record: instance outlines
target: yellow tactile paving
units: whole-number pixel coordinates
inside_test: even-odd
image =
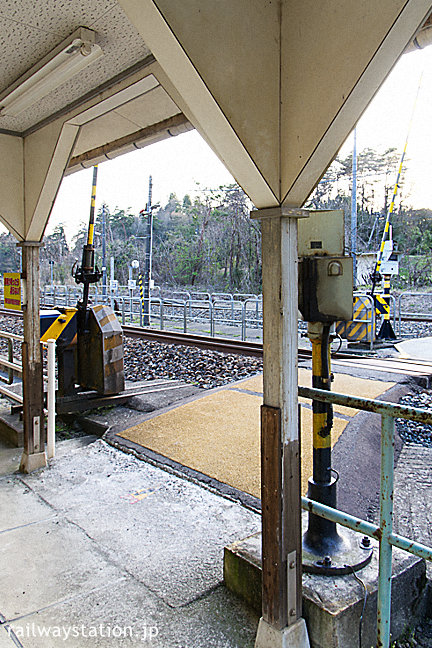
[[[260,407],[263,398],[256,394],[243,392],[262,392],[262,374],[177,407],[160,415],[156,415],[140,424],[122,432],[121,436],[181,463],[255,496],[260,497]],[[334,391],[373,398],[387,390],[393,383],[376,382],[345,375],[337,375],[333,387]],[[308,478],[312,471],[312,411],[304,402],[301,409],[302,447],[302,492],[306,492]],[[341,407],[336,410],[331,438],[333,446],[348,423],[346,419],[337,415],[353,416],[357,411]],[[299,380],[302,385],[310,385],[311,375],[309,370],[299,369]]]
[[[369,380],[339,373],[335,374],[335,378],[332,384],[332,391],[350,395],[373,399],[386,391],[395,384],[391,382],[377,381]],[[260,374],[229,388],[236,389],[239,387],[246,390],[262,393],[263,389],[263,379],[262,374]],[[303,368],[299,368],[298,375],[299,385],[304,386],[311,386],[311,371]],[[335,406],[335,412],[349,416],[354,416],[359,410],[342,406]],[[309,399],[299,398],[299,402],[310,403]]]
[[[228,390],[221,390],[188,403],[146,421],[122,433],[122,436],[162,454],[174,460],[247,492],[258,496],[260,489],[260,434],[259,427],[261,398]]]

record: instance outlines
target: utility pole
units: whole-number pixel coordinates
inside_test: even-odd
[[[147,231],[144,264],[144,275],[143,298],[143,326],[150,326],[150,291],[151,273],[152,251],[152,189],[152,176],[149,176],[149,181],[148,202],[146,208],[146,210],[141,212],[142,215],[147,215]]]
[[[104,203],[102,206],[102,268],[102,293],[104,297],[107,295],[107,279],[106,256],[106,207]]]
[[[351,253],[353,260],[353,288],[356,289],[357,281],[357,203],[357,156],[356,133],[356,127],[354,130],[354,136],[352,160],[352,183],[351,206]]]

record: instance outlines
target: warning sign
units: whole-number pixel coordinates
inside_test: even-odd
[[[4,283],[4,306],[6,309],[17,310],[21,310],[21,286],[20,273],[4,273],[3,277]]]

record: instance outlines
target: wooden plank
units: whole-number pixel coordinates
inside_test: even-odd
[[[283,476],[282,489],[284,506],[283,511],[283,526],[284,530],[283,541],[284,555],[294,554],[295,565],[287,564],[286,578],[292,597],[288,595],[288,626],[302,616],[302,540],[301,517],[300,468],[300,439],[287,443],[283,449]]]
[[[302,606],[301,595],[301,530],[299,424],[298,418],[297,301],[297,219],[284,216],[281,212],[281,217],[267,218],[261,224],[262,232],[263,280],[263,308],[264,326],[263,337],[264,403],[261,417],[262,433],[262,499],[263,555],[263,617],[266,622],[280,630],[296,622],[301,616]]]
[[[286,559],[283,555],[282,481],[281,412],[279,408],[263,405],[261,409],[261,480],[262,522],[262,596],[263,606],[262,610],[263,618],[269,623],[280,629],[287,625],[286,578]]]

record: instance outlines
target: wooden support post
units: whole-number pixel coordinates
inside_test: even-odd
[[[304,210],[282,207],[253,211],[251,216],[262,220],[263,313],[264,383],[264,402],[261,420],[262,568],[262,614],[256,640],[256,648],[281,647],[309,648],[309,643],[305,622],[301,617],[302,605],[302,552],[300,478],[300,453],[298,419],[298,341],[298,283],[297,218],[308,216]]]
[[[18,244],[22,249],[23,303],[22,307],[24,324],[24,341],[22,347],[23,377],[23,395],[24,449],[21,461],[20,470],[27,473],[42,467],[46,465],[44,413],[43,400],[43,370],[40,337],[39,258],[39,252],[42,242],[25,242]]]

